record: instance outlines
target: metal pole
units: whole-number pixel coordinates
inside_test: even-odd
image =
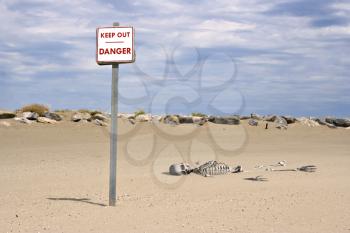
[[[118,101],[118,78],[119,64],[115,63],[117,64],[112,64],[112,79],[111,102],[111,122],[110,145],[110,166],[109,189],[109,206],[115,206],[116,202],[116,176],[117,154],[117,123]],[[113,23],[113,26],[119,26],[119,23],[115,22],[117,23]]]

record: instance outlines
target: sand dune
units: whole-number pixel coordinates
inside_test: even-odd
[[[265,131],[263,126],[251,127],[244,120],[242,125],[217,125],[209,123],[201,127],[190,125],[169,126],[161,124],[157,126],[147,123],[132,125],[128,121],[119,120],[118,164],[117,191],[119,198],[116,207],[108,207],[109,141],[107,128],[94,125],[64,121],[53,125],[35,124],[27,125],[8,120],[10,127],[0,126],[0,232],[198,232],[350,232],[350,154],[350,131],[345,129],[333,129],[323,126],[313,128],[294,123],[286,130],[270,129]],[[166,172],[170,164],[184,160],[191,163],[201,162],[214,159],[233,165],[241,164],[246,172],[205,178],[194,174],[180,177],[169,176]],[[287,168],[294,168],[302,165],[315,164],[318,168],[316,173],[293,172],[269,172],[254,166],[274,164],[282,160],[287,160]],[[252,181],[248,179],[260,175],[267,178],[266,182]]]

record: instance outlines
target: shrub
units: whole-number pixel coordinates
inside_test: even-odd
[[[104,114],[100,111],[95,110],[90,112],[91,116],[93,116],[97,114]]]
[[[193,111],[192,116],[203,117],[207,117],[207,115],[199,112],[194,112]]]
[[[22,112],[34,112],[38,114],[40,115],[38,116],[44,116],[45,112],[48,112],[49,110],[49,108],[47,106],[39,104],[31,104],[29,105],[23,106],[21,109]]]
[[[134,112],[135,117],[139,116],[137,115],[141,115],[145,114],[145,111],[142,109],[139,110]]]

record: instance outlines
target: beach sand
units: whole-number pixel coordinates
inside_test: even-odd
[[[0,126],[0,232],[67,232],[71,233],[84,232],[228,232],[313,232],[350,232],[350,129],[333,129],[323,126],[312,128],[297,123],[290,126],[288,130],[269,129],[265,130],[262,124],[257,127],[248,126],[246,121],[240,126],[219,125],[209,124],[199,127],[192,125],[169,126],[165,125],[155,126],[149,123],[140,123],[135,126],[123,120],[119,120],[120,141],[118,145],[117,204],[114,208],[108,206],[109,150],[108,129],[88,123],[75,123],[66,121],[51,125],[35,123],[28,125],[6,120],[11,123],[10,127]],[[210,160],[215,159],[231,165],[241,165],[246,172],[212,177],[204,177],[194,174],[178,177],[169,176],[167,172],[170,164],[184,160],[192,163]],[[316,173],[294,172],[270,172],[254,166],[274,164],[285,159],[289,168],[312,164],[318,167]],[[269,180],[262,182],[246,180],[260,175]]]

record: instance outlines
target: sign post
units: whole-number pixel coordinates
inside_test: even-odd
[[[109,188],[109,206],[115,206],[116,202],[116,176],[117,154],[117,124],[118,102],[118,81],[119,63],[131,63],[135,61],[134,42],[134,31],[133,27],[120,27],[118,23],[113,23],[113,27],[102,27],[96,29],[96,62],[100,65],[112,65],[112,77],[111,100],[111,122],[110,145],[110,165]]]

